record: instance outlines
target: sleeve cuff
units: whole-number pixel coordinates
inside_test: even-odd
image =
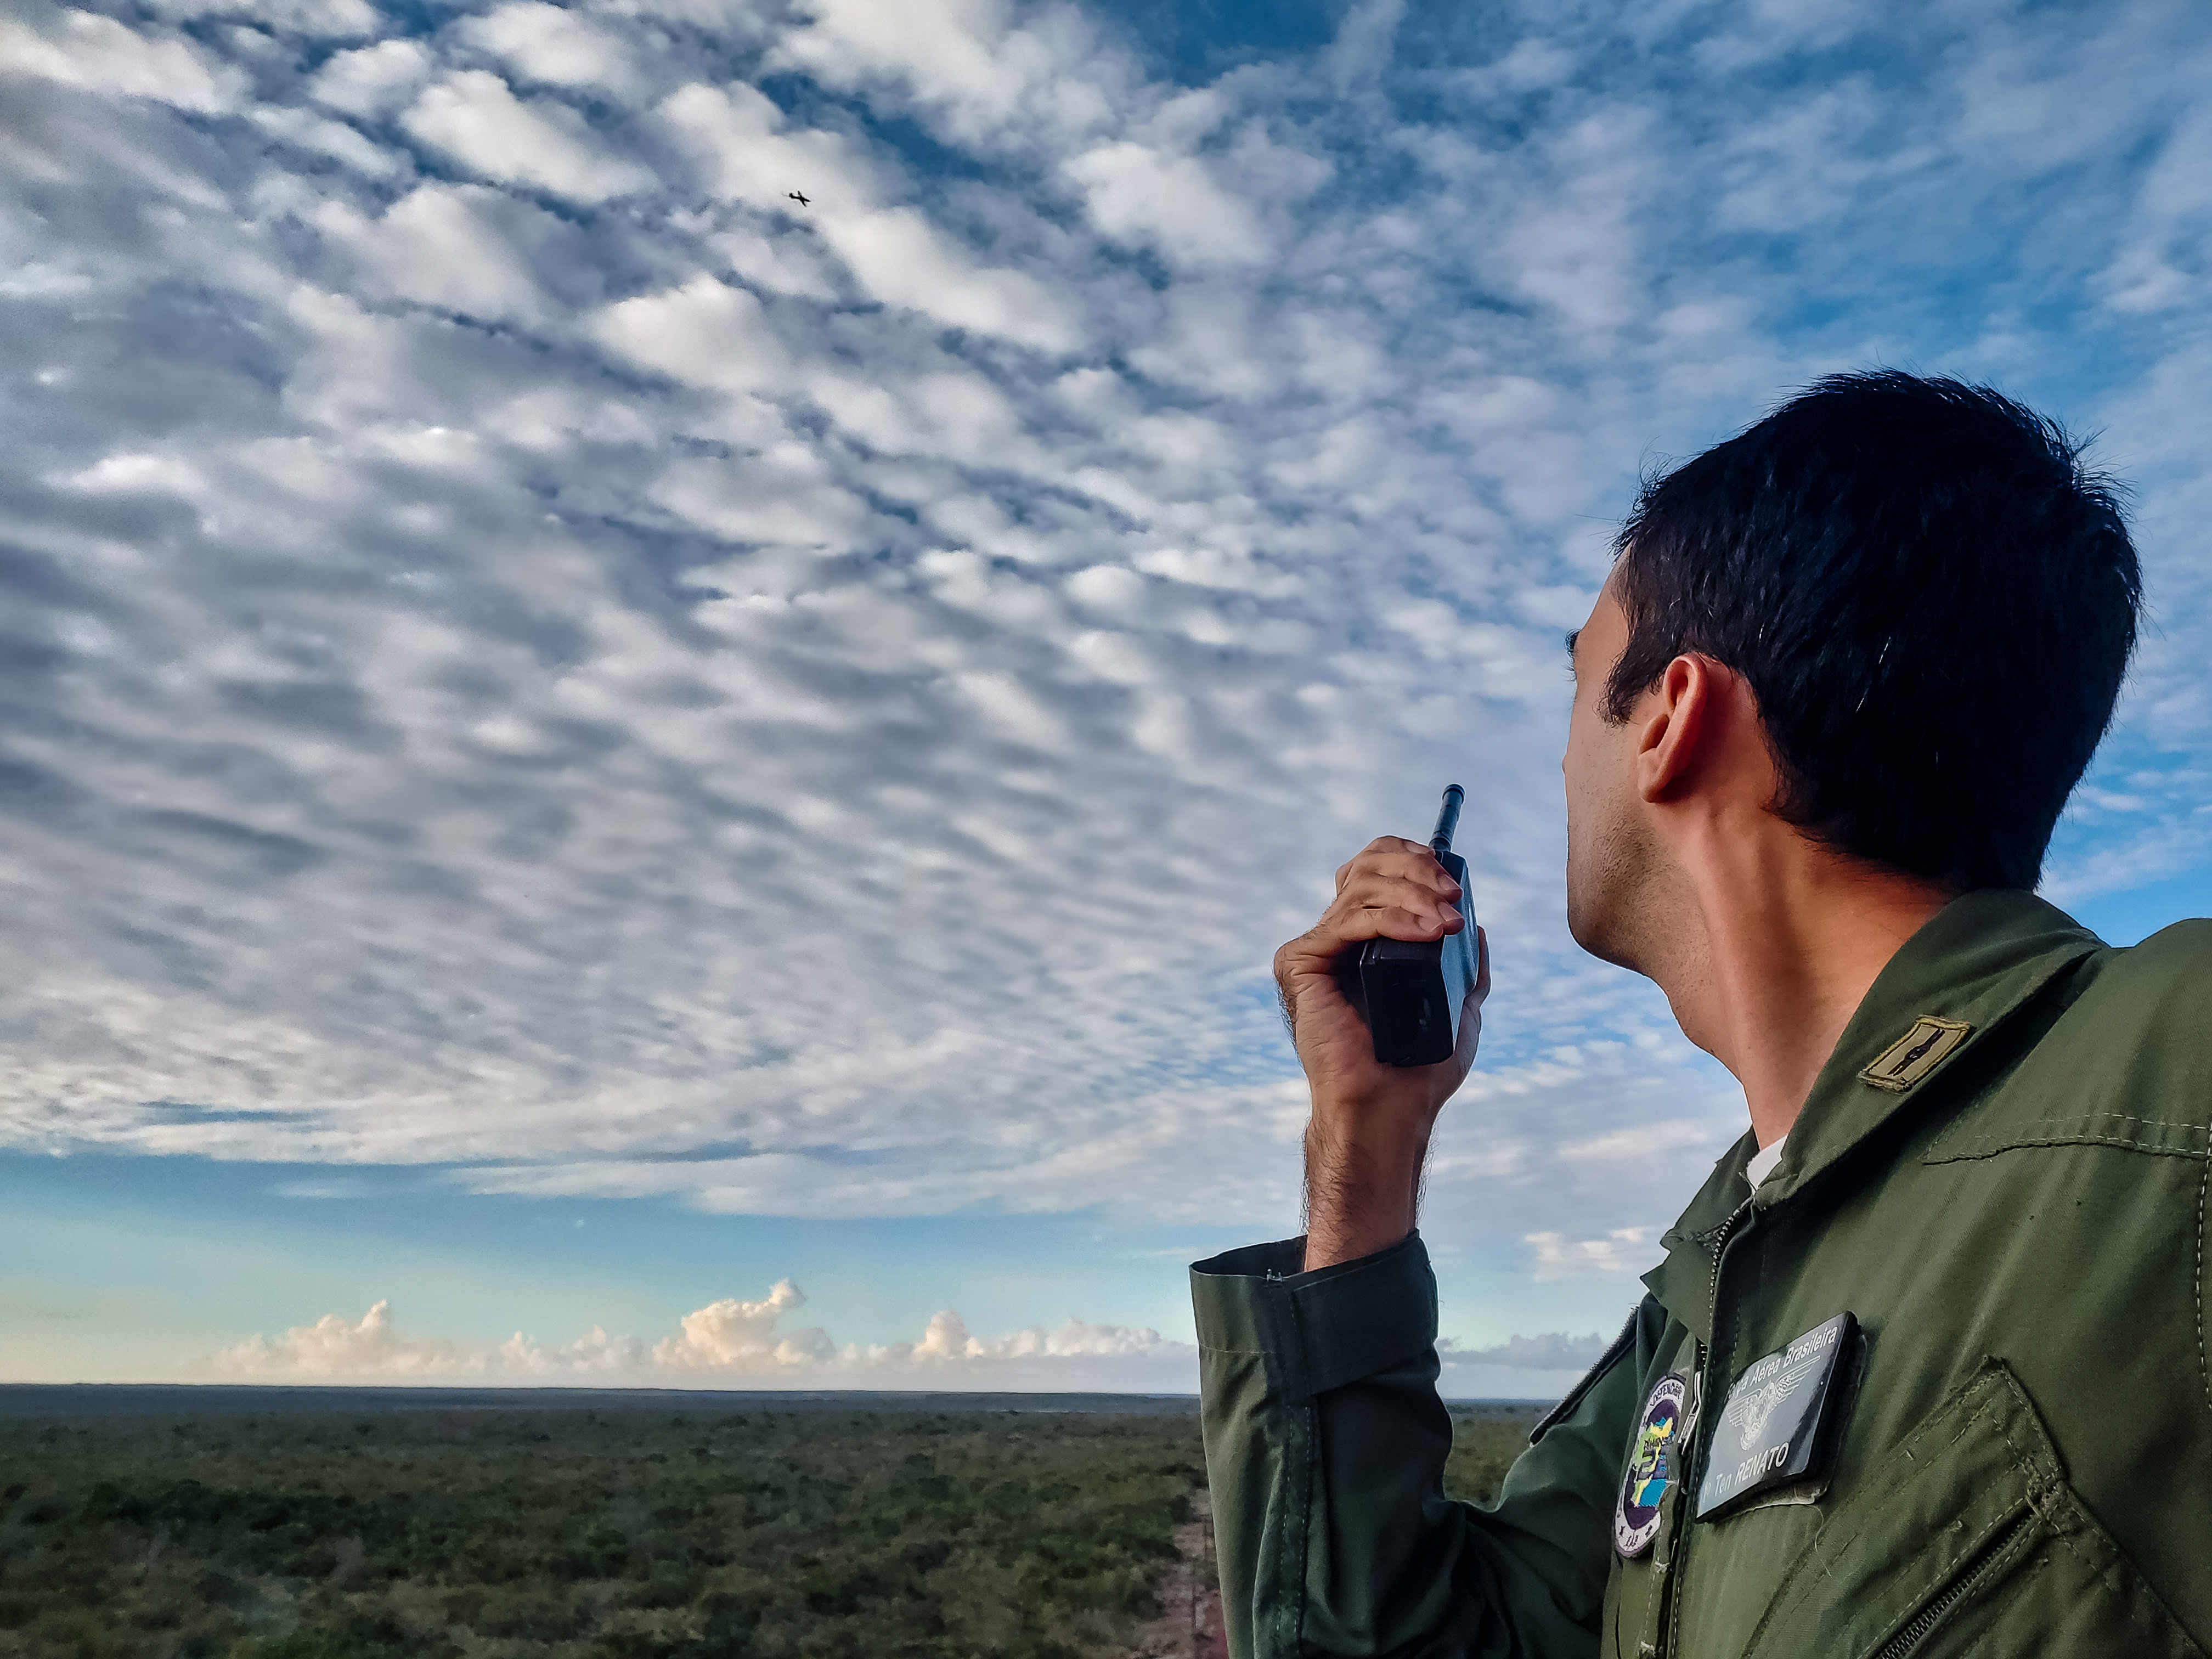
[[[1201,1348],[1261,1355],[1273,1385],[1295,1403],[1401,1365],[1434,1348],[1437,1315],[1435,1280],[1425,1248],[1418,1233],[1369,1256],[1307,1273],[1302,1271],[1304,1238],[1247,1247],[1192,1265],[1193,1302]]]

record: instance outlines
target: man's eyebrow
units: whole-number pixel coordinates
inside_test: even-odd
[[[1567,632],[1564,637],[1564,641],[1570,660],[1571,671],[1574,665],[1574,657],[1581,629],[1576,629]]]

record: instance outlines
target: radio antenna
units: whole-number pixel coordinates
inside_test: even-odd
[[[1442,854],[1449,854],[1466,793],[1462,786],[1452,784],[1444,790],[1437,819],[1429,843],[1433,852]]]

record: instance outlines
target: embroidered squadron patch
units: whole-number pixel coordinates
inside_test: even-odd
[[[1662,1502],[1670,1488],[1679,1483],[1686,1463],[1686,1443],[1694,1425],[1694,1413],[1689,1406],[1687,1380],[1680,1373],[1662,1376],[1650,1393],[1640,1419],[1638,1436],[1620,1489],[1614,1521],[1614,1544],[1623,1558],[1635,1558],[1650,1547],[1661,1526]]]
[[[1858,1074],[1862,1080],[1877,1088],[1900,1094],[1911,1089],[1940,1065],[1971,1033],[1972,1027],[1963,1022],[1923,1015],[1900,1037]]]

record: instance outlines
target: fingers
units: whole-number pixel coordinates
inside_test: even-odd
[[[1314,929],[1283,947],[1276,960],[1279,981],[1287,974],[1312,971],[1350,946],[1378,937],[1425,943],[1462,930],[1467,923],[1458,907],[1461,886],[1443,869],[1426,844],[1389,836],[1379,838],[1336,872],[1337,895]]]
[[[1462,930],[1468,923],[1458,906],[1461,885],[1445,872],[1427,844],[1388,836],[1378,838],[1336,872],[1337,896],[1311,930],[1283,945],[1275,955],[1274,973],[1287,1008],[1303,984],[1333,973],[1336,962],[1347,950],[1374,938],[1386,938],[1411,942],[1431,942]],[[1480,984],[1485,995],[1487,990],[1486,948],[1478,930],[1478,951],[1483,954]]]
[[[1410,941],[1432,941],[1464,927],[1464,918],[1455,907],[1389,905],[1362,908],[1349,914],[1339,931],[1348,942],[1378,937]]]
[[[1450,884],[1427,844],[1393,836],[1378,837],[1352,860],[1339,866],[1334,877],[1336,888],[1340,892],[1355,872],[1378,871],[1418,877],[1425,873]]]
[[[1347,948],[1376,938],[1431,941],[1464,927],[1464,918],[1455,906],[1417,902],[1363,904],[1341,901],[1331,906],[1311,930],[1291,943],[1316,955],[1333,957]]]
[[[1351,908],[1406,911],[1431,927],[1417,937],[1430,938],[1459,929],[1457,904],[1462,890],[1425,846],[1395,842],[1388,846],[1379,842],[1338,872],[1336,900],[1330,908],[1332,914]],[[1395,928],[1385,928],[1397,937]]]
[[[1457,884],[1447,880],[1443,887],[1425,879],[1357,872],[1347,881],[1330,908],[1400,908],[1441,918],[1459,916]]]
[[[1295,981],[1307,976],[1328,976],[1344,951],[1376,937],[1423,942],[1437,939],[1464,925],[1464,919],[1455,908],[1448,907],[1441,913],[1425,905],[1418,909],[1402,906],[1348,906],[1340,902],[1332,906],[1313,929],[1279,947],[1273,966],[1278,984],[1286,994],[1295,994]]]
[[[1371,906],[1392,902],[1405,901],[1455,908],[1460,894],[1459,885],[1431,864],[1432,873],[1418,870],[1400,872],[1370,869],[1353,869],[1338,891],[1338,902]]]
[[[1356,866],[1376,860],[1408,860],[1436,868],[1435,854],[1428,843],[1395,836],[1377,837],[1351,862]]]
[[[1355,939],[1382,936],[1404,939],[1432,940],[1462,930],[1467,925],[1458,905],[1459,886],[1437,871],[1435,877],[1418,871],[1401,875],[1370,870],[1353,872],[1322,920]]]

